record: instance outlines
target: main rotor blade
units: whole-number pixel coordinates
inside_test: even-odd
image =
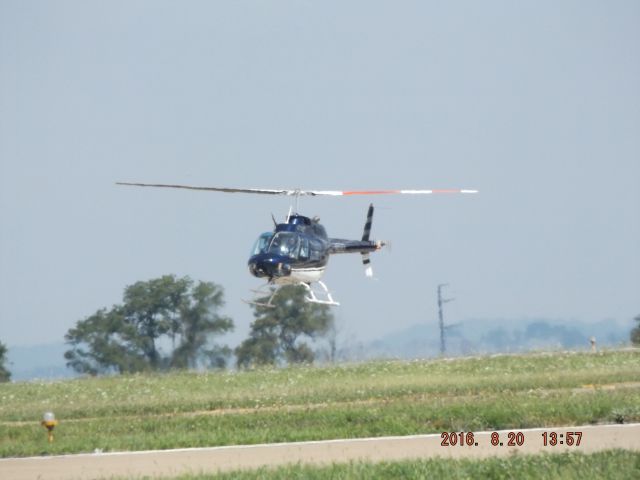
[[[362,195],[378,195],[401,194],[469,194],[478,193],[478,190],[470,189],[422,189],[420,190],[376,190],[354,191],[309,191],[304,193],[311,195],[328,195],[339,196]]]
[[[208,191],[214,191],[230,193],[246,193],[276,195],[299,196],[341,196],[364,195],[414,194],[467,194],[478,193],[478,190],[464,189],[441,189],[407,190],[376,190],[354,191],[328,191],[289,189],[268,189],[246,188],[232,188],[210,187],[168,184],[154,184],[123,182],[116,182],[117,185],[144,187],[169,188]]]
[[[199,186],[178,185],[168,184],[152,184],[140,183],[120,182],[116,182],[117,185],[144,187],[171,188],[207,191],[216,191],[230,193],[250,193],[259,194],[282,195],[294,195],[296,191],[290,190],[260,189],[238,188],[203,187]]]

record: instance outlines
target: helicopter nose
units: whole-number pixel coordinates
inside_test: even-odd
[[[249,262],[249,269],[252,275],[260,278],[263,277],[283,277],[291,274],[291,265],[282,258],[267,256],[269,257],[252,257]]]

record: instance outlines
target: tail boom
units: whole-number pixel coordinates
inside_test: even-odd
[[[329,239],[330,244],[329,251],[330,254],[355,253],[367,254],[381,249],[385,245],[385,241],[370,241],[335,239]]]

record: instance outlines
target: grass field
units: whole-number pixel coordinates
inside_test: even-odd
[[[530,456],[517,456],[479,460],[430,459],[413,461],[372,463],[358,462],[320,467],[298,465],[286,466],[273,469],[264,468],[251,471],[238,471],[215,475],[189,475],[176,478],[180,480],[284,480],[373,479],[466,479],[479,478],[502,479],[537,479],[544,478],[584,480],[621,479],[637,480],[640,475],[640,454],[622,450],[613,450],[586,455],[579,453],[549,454]]]
[[[404,362],[394,361],[317,368],[303,367],[235,372],[180,373],[79,379],[67,381],[0,384],[0,457],[95,451],[156,449],[390,435],[517,428],[640,421],[640,350],[591,353],[563,353],[467,358]],[[53,410],[59,420],[54,443],[48,445],[44,429],[39,424],[43,411]]]

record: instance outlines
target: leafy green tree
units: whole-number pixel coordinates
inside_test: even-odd
[[[640,315],[637,315],[634,319],[637,323],[636,327],[635,327],[631,330],[630,337],[632,344],[640,346]]]
[[[158,348],[158,342],[165,335],[171,335],[174,344],[176,334],[180,328],[180,322],[179,315],[193,282],[187,277],[178,280],[173,276],[165,276],[147,281],[137,282],[125,289],[122,311],[127,327],[133,327],[133,331],[125,330],[128,334],[127,339],[135,346],[137,351],[143,356],[151,369],[156,370],[164,366]]]
[[[102,309],[76,324],[75,328],[71,328],[65,336],[65,341],[73,347],[63,355],[67,360],[67,365],[78,372],[95,375],[99,373],[116,372],[120,373],[141,371],[149,368],[148,364],[130,339],[135,339],[135,328],[125,320],[122,306],[115,306],[110,310]]]
[[[312,340],[328,331],[333,322],[333,316],[328,306],[305,301],[306,291],[302,286],[282,287],[273,300],[273,307],[254,305],[254,314],[255,320],[251,325],[250,336],[235,349],[239,367],[248,367],[254,365],[273,365],[282,362],[291,363],[312,363],[315,355],[305,340]],[[261,303],[268,302],[268,298],[261,299]]]
[[[117,305],[108,310],[103,308],[75,325],[65,336],[65,340],[72,348],[65,353],[67,365],[79,372],[95,375],[100,373],[115,372],[119,373],[201,366],[224,366],[226,357],[230,352],[229,348],[212,345],[212,337],[233,329],[233,322],[228,318],[220,315],[218,311],[224,304],[222,287],[210,282],[199,282],[195,284],[189,277],[177,278],[171,274],[156,279],[138,282],[125,288],[122,305]],[[163,347],[169,345],[168,352],[163,354]]]
[[[7,356],[7,347],[0,341],[0,382],[7,382],[11,379],[11,374],[5,366],[5,364],[7,361],[6,354]]]
[[[182,302],[179,311],[179,319],[176,329],[171,331],[179,333],[180,340],[179,346],[173,351],[172,366],[182,368],[204,366],[224,367],[226,363],[226,358],[230,356],[232,350],[226,346],[210,345],[209,339],[212,335],[233,330],[233,323],[229,318],[221,316],[216,313],[217,307],[224,305],[222,289],[214,284],[201,282],[192,289],[191,295]]]

